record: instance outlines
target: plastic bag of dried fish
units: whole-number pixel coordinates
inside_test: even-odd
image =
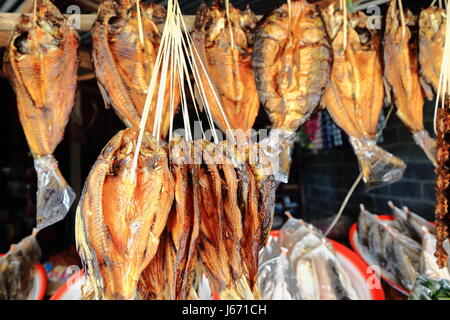
[[[266,142],[268,146],[268,156],[279,161],[279,170],[275,176],[278,181],[286,183],[288,178],[291,162],[291,151],[298,128],[306,122],[318,106],[329,78],[331,66],[332,52],[324,23],[317,6],[309,3],[305,0],[292,1],[291,6],[284,4],[274,10],[263,18],[258,25],[256,31],[253,58],[253,66],[255,73],[255,78],[260,100],[268,114],[275,131]]]
[[[344,21],[342,11],[337,9],[334,5],[331,5],[322,13],[331,39],[334,56],[331,74],[331,80],[328,84],[322,102],[337,125],[343,129],[350,137],[350,142],[356,154],[364,182],[368,188],[377,187],[397,181],[401,178],[406,167],[406,163],[376,145],[376,139],[379,120],[383,105],[384,93],[383,77],[379,51],[380,51],[380,37],[376,30],[368,29],[367,16],[360,11],[354,14],[349,14],[347,30],[343,29]]]
[[[26,300],[34,283],[35,266],[39,261],[41,257],[41,250],[37,241],[36,241],[37,229],[35,229],[32,234],[20,241],[17,245],[13,245],[8,253],[0,258],[0,300]]]
[[[76,85],[78,62],[78,36],[76,31],[70,26],[68,21],[49,0],[38,0],[36,4],[35,23],[31,16],[22,16],[12,36],[4,58],[4,69],[16,93],[20,120],[31,152],[35,160],[34,164],[38,177],[37,208],[37,227],[41,229],[63,219],[69,210],[75,198],[75,194],[65,180],[58,169],[57,162],[52,154],[57,146],[63,138],[64,130],[75,102]]]

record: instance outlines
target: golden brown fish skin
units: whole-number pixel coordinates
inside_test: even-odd
[[[101,283],[95,287],[97,299],[131,299],[135,296],[137,283],[142,272],[156,254],[160,237],[164,229],[174,196],[173,191],[174,185],[172,176],[168,167],[167,155],[150,134],[145,133],[139,155],[135,181],[130,181],[131,167],[138,136],[138,132],[127,128],[114,136],[100,154],[87,179],[80,202],[77,217],[77,246],[84,263],[88,267],[87,274],[92,284]]]
[[[317,107],[324,92],[325,87],[329,80],[332,58],[332,54],[325,26],[322,20],[320,12],[317,6],[309,3],[305,0],[292,1],[291,15],[292,19],[292,32],[289,31],[288,5],[284,4],[265,17],[259,24],[257,28],[253,59],[253,66],[260,99],[265,108],[274,127],[288,130],[295,131],[305,122]]]
[[[64,130],[75,102],[77,73],[79,63],[78,54],[78,47],[79,41],[77,32],[71,28],[67,20],[49,0],[37,0],[36,24],[33,28],[33,19],[29,16],[21,16],[5,53],[4,60],[4,71],[11,83],[16,94],[20,120],[31,151],[35,158],[46,156],[52,154],[57,146],[63,138]]]
[[[226,122],[209,83],[201,67],[199,72],[201,79],[214,120],[221,130],[225,131],[229,129],[248,129],[252,128],[260,107],[252,66],[253,38],[253,30],[256,25],[256,16],[249,10],[241,11],[230,6],[230,18],[233,34],[234,48],[231,47],[230,27],[227,21],[226,11],[222,1],[216,1],[211,6],[201,5],[196,16],[192,36],[196,49],[207,71],[212,84],[228,121],[229,127]]]
[[[165,243],[165,251],[167,263],[168,277],[168,291],[169,299],[185,300],[189,298],[190,292],[192,285],[197,259],[197,246],[200,224],[199,191],[198,179],[199,171],[199,165],[182,162],[171,161],[170,164],[171,171],[175,181],[175,200],[166,226],[167,240]],[[178,161],[193,154],[194,144],[177,139],[172,144],[172,156],[176,156]]]
[[[107,0],[100,5],[97,18],[91,30],[93,46],[92,59],[98,83],[106,104],[112,106],[118,115],[127,126],[135,129],[139,128],[150,81],[155,65],[161,38],[157,25],[164,21],[167,12],[162,6],[152,3],[148,4],[140,2],[144,37],[144,48],[142,47],[139,36],[139,26],[135,2],[128,0],[115,1]],[[161,139],[165,138],[168,132],[170,124],[170,71],[167,78],[164,99],[164,108],[161,121]],[[159,85],[156,85],[146,126],[147,131],[152,133],[156,114],[156,107]],[[180,100],[177,78],[176,74],[172,90],[174,94],[174,114],[178,111]]]
[[[445,38],[446,18],[445,8],[430,7],[421,11],[419,18],[419,52],[420,76],[428,99],[432,99],[432,93],[428,88],[430,85],[436,94],[438,89],[440,73],[443,55]]]
[[[395,1],[392,1],[387,12],[386,23],[386,28],[384,38],[384,75],[390,87],[386,89],[392,91],[397,109],[397,114],[402,121],[409,129],[413,133],[418,132],[423,130],[423,110],[424,98],[420,82],[418,68],[418,51],[417,42],[412,39],[410,27],[414,27],[416,20],[408,10],[406,17],[405,33],[404,37],[400,19],[400,14]]]
[[[373,30],[365,29],[367,17],[361,12],[354,14],[349,14],[349,23],[347,33],[347,49],[343,51],[342,13],[332,5],[322,13],[331,37],[334,56],[331,80],[328,84],[322,102],[327,108],[334,121],[351,136],[358,139],[362,138],[375,139],[379,117],[382,109],[384,96],[383,74],[380,59],[380,44],[379,35]]]

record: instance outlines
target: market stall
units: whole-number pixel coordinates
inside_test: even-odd
[[[448,236],[448,109],[450,34],[447,1],[416,2],[397,0],[363,0],[213,1],[73,0],[19,0],[0,3],[0,45],[3,57],[0,91],[6,116],[0,120],[0,147],[7,152],[0,159],[0,252],[0,299],[103,300],[340,300],[443,299],[450,295],[450,275],[447,264]]]

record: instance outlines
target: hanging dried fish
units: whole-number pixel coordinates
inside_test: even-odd
[[[411,29],[415,28],[417,19],[408,9],[406,12],[404,26],[400,18],[400,14],[395,1],[391,1],[387,14],[386,23],[386,29],[384,39],[384,75],[386,79],[388,91],[392,91],[397,109],[397,113],[399,117],[412,133],[415,141],[424,151],[432,163],[436,166],[435,151],[436,142],[432,139],[424,128],[423,121],[423,109],[424,99],[419,77],[418,52],[417,43],[412,37]]]
[[[136,286],[142,271],[146,268],[156,253],[161,235],[164,229],[173,199],[174,182],[168,166],[167,155],[150,134],[144,134],[143,140],[138,159],[138,164],[135,179],[131,181],[131,169],[138,133],[129,128],[116,134],[102,151],[87,179],[77,212],[76,229],[77,248],[86,268],[86,274],[96,299],[133,299],[136,293]]]
[[[287,182],[290,166],[290,151],[296,131],[303,123],[307,121],[318,105],[330,76],[332,53],[324,24],[317,6],[309,3],[305,0],[292,1],[290,13],[287,4],[282,5],[263,18],[257,28],[254,49],[253,64],[259,96],[262,103],[268,114],[274,128],[281,129],[279,133],[279,139],[274,146],[281,147],[280,171],[277,175],[277,180]]]
[[[37,209],[37,227],[41,229],[63,219],[67,213],[74,199],[75,195],[59,171],[56,160],[52,154],[63,138],[64,130],[75,102],[78,61],[77,51],[78,47],[78,36],[75,30],[71,28],[67,20],[49,0],[37,0],[35,16],[21,16],[6,51],[4,59],[4,71],[11,83],[16,93],[20,120],[31,152],[35,160],[34,163],[38,178]]]
[[[434,7],[432,6],[421,11],[419,18],[419,53],[420,73],[421,81],[427,95],[428,99],[432,100],[432,90],[437,93],[439,84],[439,80],[445,41],[446,15],[445,9]]]
[[[406,167],[405,163],[376,145],[376,137],[379,118],[382,109],[384,96],[383,77],[379,54],[380,48],[379,35],[373,30],[367,28],[367,17],[361,12],[348,15],[348,25],[347,30],[343,30],[343,14],[332,5],[323,12],[329,34],[332,40],[334,59],[331,78],[326,90],[323,101],[333,119],[350,137],[350,141],[356,153],[366,186],[373,187],[394,182],[400,179]],[[344,48],[344,32],[347,33],[347,43]]]
[[[143,36],[144,44],[140,42],[138,13],[136,9],[136,2],[129,0],[122,0],[118,1],[106,0],[100,5],[97,17],[91,31],[93,47],[92,58],[98,83],[106,104],[111,105],[122,120],[128,127],[138,129],[142,114],[152,73],[155,67],[161,36],[157,26],[165,21],[166,11],[162,6],[152,3],[148,4],[140,2],[140,10],[144,32]],[[166,83],[161,120],[161,138],[165,138],[169,129],[171,118],[169,105],[171,105],[171,92],[173,92],[174,115],[176,113],[180,102],[180,98],[177,81],[171,86],[168,80]],[[152,134],[156,116],[157,94],[154,93],[146,126],[147,131]],[[159,92],[160,74],[154,92]]]
[[[225,131],[229,129],[251,129],[258,113],[260,105],[252,67],[253,33],[257,19],[250,9],[243,11],[233,8],[230,4],[229,17],[222,0],[217,0],[211,5],[202,4],[197,13],[192,35],[194,45],[209,76],[212,86],[210,85],[203,69],[199,66],[200,77],[209,107],[215,122],[221,130]],[[203,105],[201,96],[197,95],[198,102]]]

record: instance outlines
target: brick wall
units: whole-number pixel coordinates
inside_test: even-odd
[[[415,144],[410,133],[394,113],[390,119],[384,131],[384,142],[380,144],[383,148],[405,161],[407,168],[402,179],[394,184],[372,190],[366,191],[362,181],[353,194],[344,212],[352,219],[356,219],[359,213],[359,204],[363,203],[370,211],[377,213],[391,213],[386,201],[392,200],[398,206],[406,206],[430,220],[434,220],[434,210],[435,200],[434,189],[435,177],[434,168],[421,149]],[[345,196],[359,173],[357,160],[350,145],[346,142],[343,146],[326,151],[322,150],[318,154],[302,149],[300,153],[301,160],[302,192],[303,205],[302,216],[307,221],[329,217],[336,214]],[[429,101],[424,108],[425,127],[431,134],[432,130],[433,109],[434,104]]]

